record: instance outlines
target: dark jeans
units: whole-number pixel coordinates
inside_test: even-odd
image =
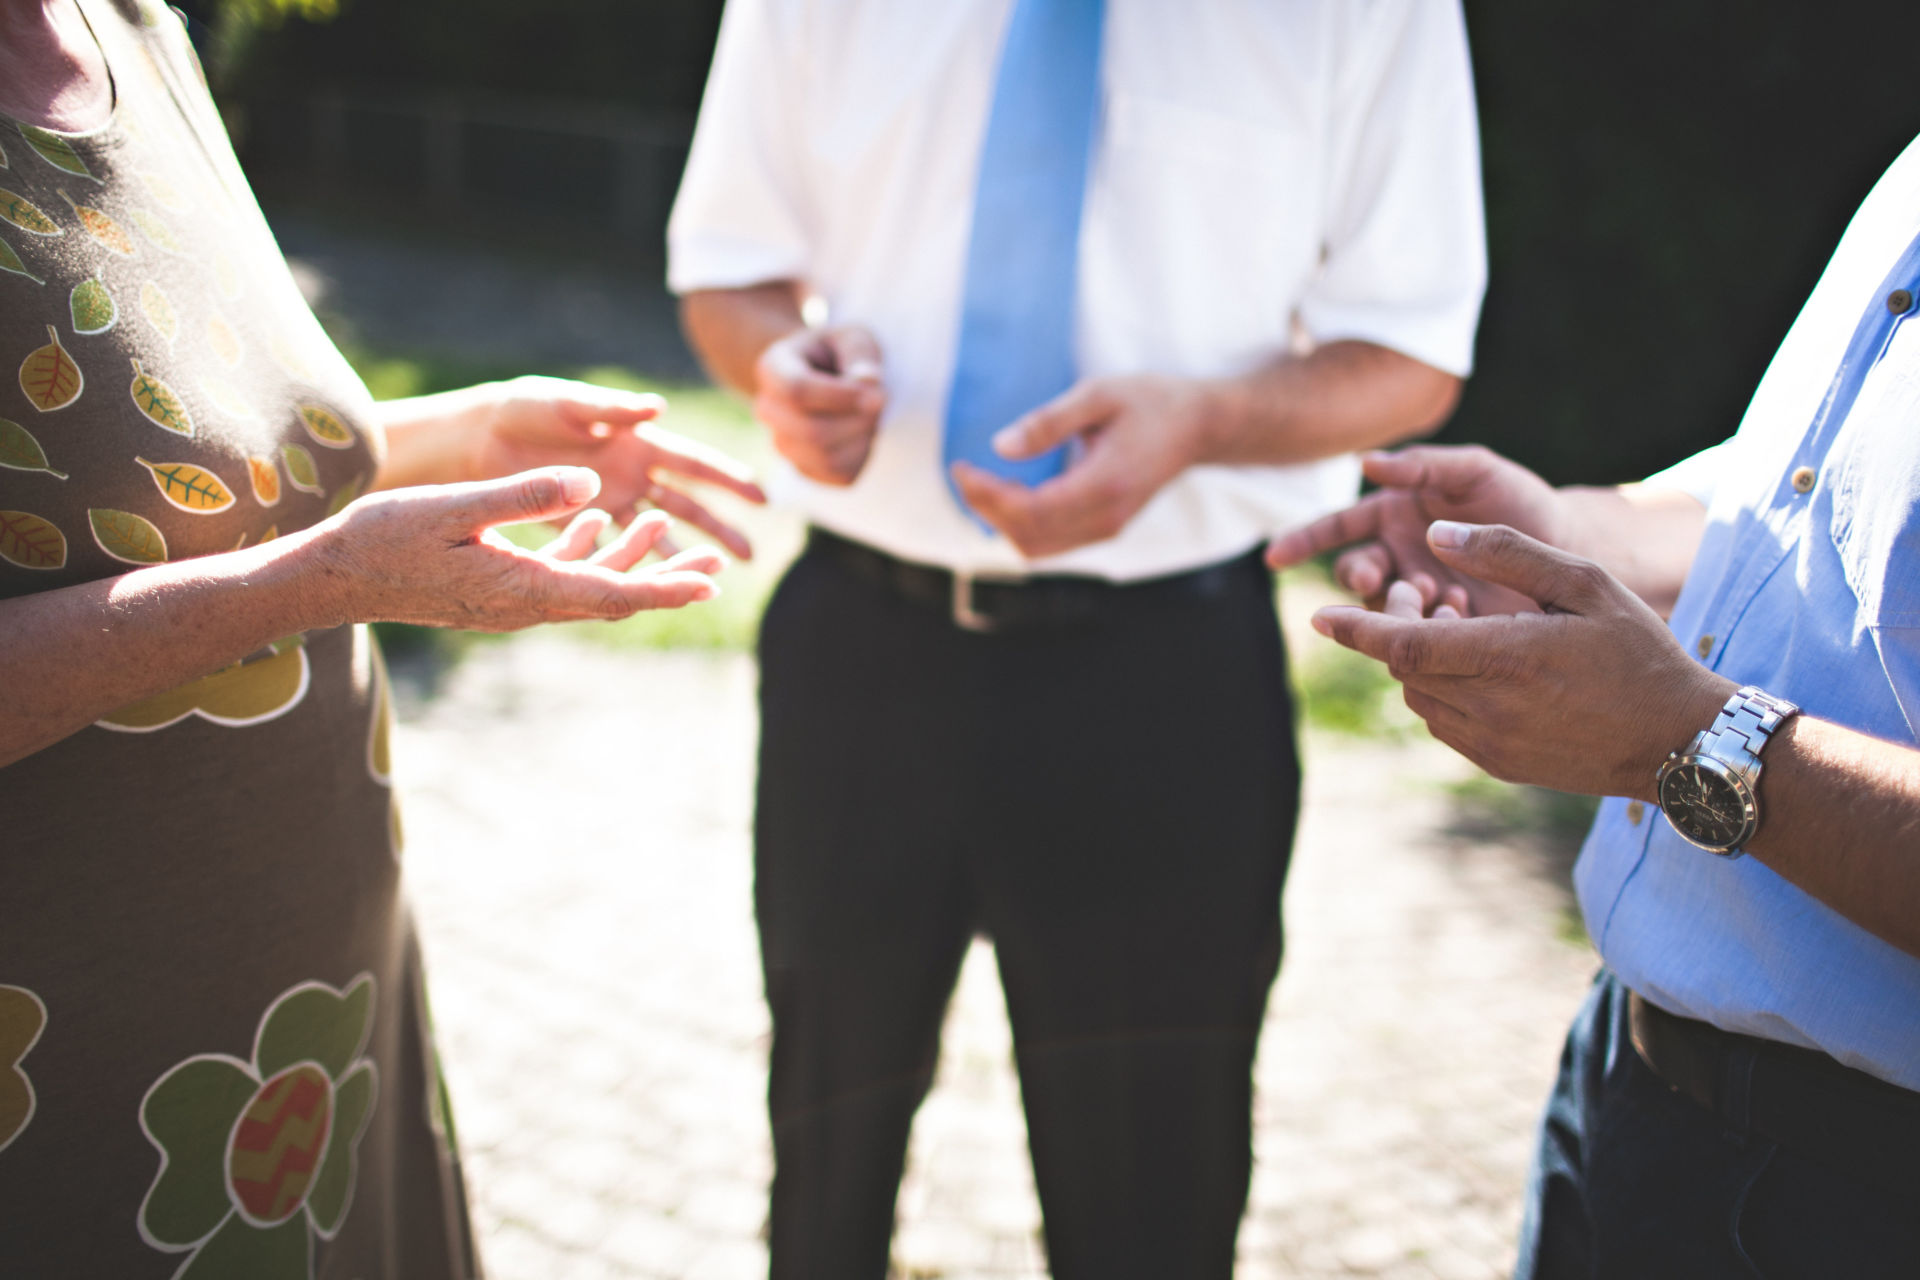
[[[1516,1270],[1518,1280],[1749,1280],[1912,1280],[1920,1275],[1920,1177],[1896,1181],[1826,1164],[1816,1156],[1788,1150],[1747,1129],[1737,1114],[1718,1115],[1664,1085],[1636,1053],[1629,1036],[1626,987],[1604,969],[1569,1033],[1556,1084],[1543,1118]],[[1920,1132],[1906,1138],[1908,1152],[1920,1151]]]
[[[1229,1275],[1250,1171],[1251,1061],[1280,950],[1280,897],[1297,807],[1298,776],[1284,666],[1267,573],[1249,557],[1218,597],[1158,602],[1100,622],[980,636],[810,550],[784,580],[764,620],[755,899],[774,1034],[769,1095],[776,1159],[769,1232],[776,1280],[878,1280],[883,1275],[910,1123],[933,1074],[943,1013],[970,939],[991,936],[1005,988],[1053,1274],[1061,1280],[1221,1280]]]

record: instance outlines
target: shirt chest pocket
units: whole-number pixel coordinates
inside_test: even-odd
[[[1831,531],[1847,581],[1859,600],[1862,620],[1868,625],[1888,628],[1920,626],[1920,326],[1905,322],[1897,328],[1884,355],[1869,374],[1827,460]]]

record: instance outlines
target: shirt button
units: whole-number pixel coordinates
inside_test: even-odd
[[[1696,647],[1699,655],[1703,660],[1711,655],[1715,642],[1715,637],[1709,634],[1700,636]]]
[[[1896,289],[1888,295],[1885,303],[1892,314],[1899,315],[1904,314],[1912,308],[1914,301],[1914,295],[1907,289]]]
[[[1803,494],[1812,491],[1816,481],[1816,473],[1811,467],[1801,466],[1792,472],[1790,479],[1793,488],[1798,492]]]
[[[1637,825],[1642,821],[1645,813],[1645,807],[1643,803],[1638,801],[1633,801],[1627,806],[1626,814],[1631,824]]]

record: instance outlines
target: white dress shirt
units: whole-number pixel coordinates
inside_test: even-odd
[[[1108,0],[1102,57],[1102,109],[1082,218],[1075,344],[1082,374],[1232,375],[1288,350],[1296,325],[1314,340],[1365,339],[1464,375],[1486,275],[1476,119],[1464,28],[1457,0]],[[802,279],[826,302],[832,321],[870,326],[884,350],[889,401],[866,469],[849,489],[818,485],[789,472],[774,487],[818,524],[908,559],[971,571],[1077,573],[1129,581],[1218,561],[1353,499],[1359,468],[1350,455],[1297,466],[1194,466],[1165,486],[1118,537],[1033,563],[964,516],[942,477],[943,414],[953,367],[976,169],[1011,0],[729,0],[691,156],[669,229],[670,283],[676,292]]]

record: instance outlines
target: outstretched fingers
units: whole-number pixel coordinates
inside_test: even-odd
[[[1544,610],[1587,614],[1602,606],[1614,593],[1625,590],[1594,562],[1569,554],[1504,525],[1473,525],[1450,521],[1435,521],[1428,529],[1428,543],[1438,560],[1463,574],[1519,592],[1538,603]]]
[[[1280,569],[1292,567],[1323,553],[1377,539],[1382,531],[1383,495],[1372,494],[1352,505],[1275,538],[1268,548],[1267,561],[1271,568]]]

